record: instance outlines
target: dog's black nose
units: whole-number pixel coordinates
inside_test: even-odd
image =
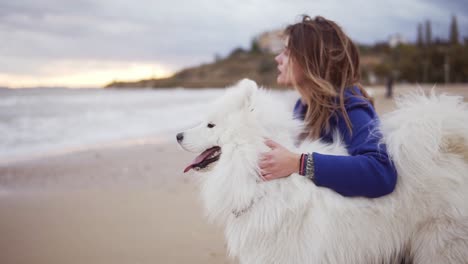
[[[183,134],[184,133],[178,133],[176,136],[178,142],[182,141],[184,137]]]

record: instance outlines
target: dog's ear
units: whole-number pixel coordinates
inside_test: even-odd
[[[255,81],[248,79],[242,79],[242,80],[238,82],[236,86],[241,87],[239,88],[243,89],[244,97],[243,95],[244,100],[242,106],[244,109],[248,109],[249,111],[253,111],[255,107],[255,98],[258,88],[257,84]]]

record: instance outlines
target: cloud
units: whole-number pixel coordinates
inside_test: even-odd
[[[0,33],[2,40],[0,47],[0,73],[9,74],[39,74],[43,69],[60,61],[94,61],[128,63],[137,62],[162,65],[170,72],[192,65],[212,61],[215,54],[225,55],[238,46],[248,47],[253,37],[263,31],[279,28],[298,21],[300,14],[322,15],[338,22],[351,37],[358,42],[369,43],[387,40],[390,34],[400,33],[408,39],[413,40],[416,36],[417,24],[428,19],[432,20],[433,36],[447,37],[451,14],[457,14],[460,29],[463,35],[468,35],[468,10],[462,1],[411,0],[375,1],[356,0],[352,1],[324,0],[308,1],[254,0],[201,0],[197,1],[179,0],[164,1],[144,0],[130,2],[121,0],[68,1],[62,0],[18,0],[0,2]]]

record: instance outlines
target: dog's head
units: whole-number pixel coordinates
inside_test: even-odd
[[[291,113],[287,111],[281,103],[266,94],[266,91],[259,89],[254,81],[244,79],[226,90],[225,94],[211,105],[209,112],[201,122],[196,126],[183,132],[177,134],[177,140],[183,149],[191,152],[200,153],[190,165],[185,169],[185,173],[192,168],[196,170],[204,169],[219,160],[225,147],[229,145],[234,146],[250,145],[256,142],[263,142],[263,137],[272,135],[267,131],[273,129],[278,134],[278,127],[286,129],[288,121],[291,120]]]

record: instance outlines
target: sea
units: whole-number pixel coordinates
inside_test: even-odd
[[[64,152],[85,149],[95,146],[146,139],[175,140],[175,134],[197,124],[210,102],[223,94],[224,89],[186,89],[182,88],[166,89],[100,89],[34,88],[14,89],[0,88],[0,162],[44,155],[51,153]],[[295,96],[289,92],[280,92],[281,96],[287,94],[290,104]]]
[[[18,158],[34,156],[61,151],[81,149],[114,142],[145,138],[162,138],[167,139],[176,133],[195,124],[201,117],[209,102],[222,94],[222,89],[130,89],[80,89],[58,88],[36,88],[12,89],[0,88],[0,160],[13,160]]]

